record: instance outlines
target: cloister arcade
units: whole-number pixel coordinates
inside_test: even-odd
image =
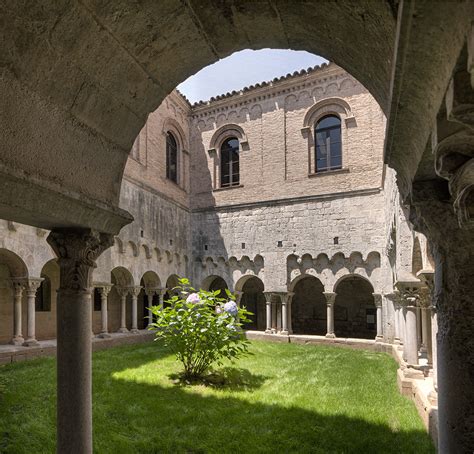
[[[47,239],[59,261],[59,288],[57,298],[58,418],[58,453],[92,453],[91,300],[95,263],[132,217],[118,206],[123,170],[131,147],[147,116],[174,87],[195,71],[239,49],[265,47],[303,49],[328,58],[349,71],[371,92],[388,117],[384,161],[397,172],[397,182],[403,202],[409,207],[412,223],[431,241],[436,271],[433,291],[439,329],[437,343],[439,402],[439,451],[445,453],[471,452],[474,444],[474,371],[473,236],[473,128],[472,75],[474,70],[473,3],[469,0],[454,2],[398,1],[326,2],[132,2],[121,0],[114,2],[10,2],[1,12],[3,21],[2,48],[3,73],[0,82],[3,107],[0,155],[1,166],[0,217],[51,231]],[[41,267],[32,272],[27,259],[1,252],[7,264],[0,270],[14,280],[9,295],[14,299],[15,329],[12,336],[19,341],[22,297],[27,300],[27,341],[33,339],[35,294],[40,284]],[[403,309],[407,330],[401,333],[410,363],[417,345],[411,336],[416,330],[416,301],[420,300],[418,282],[399,280],[399,291],[410,304]],[[288,294],[280,294],[283,331],[287,330]],[[132,330],[136,328],[136,309],[132,316]],[[132,308],[138,295],[132,288]],[[125,282],[138,286],[140,279]],[[124,278],[119,270],[114,279]]]

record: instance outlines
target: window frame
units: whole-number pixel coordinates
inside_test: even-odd
[[[332,113],[328,113],[318,118],[314,125],[314,173],[324,173],[343,169],[343,161],[342,120],[339,115]],[[326,133],[326,143],[329,138],[329,147],[327,148],[326,167],[318,168],[318,149],[317,134],[319,133]],[[334,166],[332,164],[332,159],[330,135],[330,131],[334,130],[339,130],[340,165]],[[322,127],[321,129],[317,126],[327,118],[336,118],[338,121],[338,125]]]
[[[219,149],[219,160],[220,164],[219,175],[219,188],[224,189],[236,187],[240,186],[240,154],[241,150],[240,141],[237,136],[229,136],[224,139],[221,143]],[[224,185],[223,180],[224,173],[223,152],[223,146],[233,140],[237,140],[237,147],[233,147],[226,150],[230,155],[230,157],[227,161],[229,165],[229,170],[228,174],[229,178],[229,183]],[[234,177],[234,167],[236,161],[238,165],[237,181],[233,181]],[[237,161],[231,160],[233,152],[237,152]]]
[[[172,131],[168,130],[165,137],[166,159],[166,179],[178,185],[180,184],[180,180],[179,175],[180,167],[179,160],[180,150],[179,143],[175,135]],[[169,138],[172,138],[174,142],[175,154],[175,178],[172,178],[171,174],[170,165],[170,146]]]

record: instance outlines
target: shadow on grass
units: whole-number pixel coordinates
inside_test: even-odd
[[[203,385],[209,387],[219,390],[249,391],[260,388],[268,377],[261,375],[253,374],[247,369],[232,367],[225,367],[215,370],[213,370],[200,379],[191,380],[183,376],[183,374],[176,374],[176,373],[168,375],[169,379],[177,386]]]
[[[118,378],[117,373],[136,368],[170,355],[167,350],[146,346],[114,349],[94,354],[94,453],[102,454],[207,453],[373,453],[435,453],[429,437],[423,430],[409,430],[397,428],[398,414],[393,415],[393,423],[379,423],[349,416],[350,408],[341,403],[341,408],[331,409],[331,413],[304,408],[306,402],[287,402],[277,386],[273,394],[265,392],[266,377],[253,375],[247,369],[225,368],[220,371],[230,381],[218,391],[206,387],[174,386],[166,380],[156,383],[138,382],[133,378]],[[20,366],[14,369],[21,373],[15,376],[24,384],[7,396],[6,408],[0,410],[0,452],[18,454],[39,454],[55,452],[55,391],[54,362],[49,360],[42,363],[30,364],[30,370]],[[21,413],[10,412],[19,405]]]

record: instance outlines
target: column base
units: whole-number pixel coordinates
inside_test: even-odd
[[[40,344],[39,343],[36,339],[28,339],[21,345],[28,347],[32,346],[36,346]]]
[[[384,342],[384,339],[382,335],[377,335],[375,339],[375,342]]]
[[[432,405],[438,405],[438,395],[437,391],[433,389],[433,390],[430,391],[428,395],[428,399]]]
[[[107,332],[102,332],[100,333],[95,337],[100,338],[109,338],[113,337]]]
[[[135,334],[139,334],[139,330],[135,328],[134,328],[130,330],[130,333]]]
[[[288,330],[282,330],[278,333],[281,335],[289,335],[289,334]]]
[[[22,346],[25,341],[23,337],[15,337],[11,340],[10,344],[13,345],[18,346]]]
[[[265,334],[272,334],[272,330],[270,329],[266,329],[265,332]]]
[[[396,337],[395,336],[393,343],[395,345],[400,345],[401,343],[400,339]]]
[[[130,331],[126,328],[120,328],[116,331],[119,333],[127,333]]]
[[[327,338],[328,338],[332,339],[336,337],[334,333],[328,333],[324,336]]]

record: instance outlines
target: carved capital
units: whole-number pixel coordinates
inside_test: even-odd
[[[92,271],[97,266],[95,262],[102,252],[113,245],[113,235],[102,233],[88,229],[66,229],[51,231],[47,238],[47,241],[57,255],[60,268],[60,290],[67,290],[88,292],[92,284]]]
[[[159,293],[160,289],[156,287],[146,287],[145,285],[144,290],[145,294],[149,297],[153,297],[154,295]]]
[[[25,287],[25,279],[12,279],[11,282],[14,292],[16,297],[21,297],[24,289]]]
[[[376,307],[382,307],[382,295],[378,293],[373,293],[374,301],[374,303]]]
[[[41,278],[30,278],[25,280],[25,287],[28,296],[32,297],[36,296],[36,293],[41,284],[41,282],[45,279]]]
[[[129,292],[132,296],[133,297],[137,298],[142,288],[141,286],[133,286],[128,288]]]
[[[99,294],[103,297],[107,297],[110,292],[112,288],[112,287],[111,283],[110,285],[101,284],[101,285],[96,287],[98,290]]]
[[[431,298],[430,291],[428,287],[424,287],[420,289],[418,303],[420,307],[424,309],[428,309],[431,305]]]
[[[272,297],[274,293],[275,292],[270,292],[266,291],[268,292],[263,292],[264,294],[266,303],[269,304],[271,303]]]
[[[130,293],[130,289],[129,287],[125,287],[117,286],[115,287],[117,291],[117,292],[121,298],[125,297]]]
[[[327,305],[330,306],[334,305],[336,296],[336,293],[334,292],[323,292],[324,295],[326,299]]]

